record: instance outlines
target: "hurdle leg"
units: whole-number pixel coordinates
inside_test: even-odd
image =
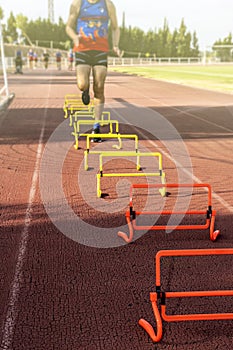
[[[166,187],[163,187],[159,189],[159,192],[163,198],[164,197],[166,196]],[[165,174],[166,173],[162,172],[161,179],[162,184],[166,184],[166,181]]]
[[[72,126],[73,125],[72,114],[70,114],[70,118],[68,119],[70,119],[69,126]]]
[[[141,156],[137,155],[137,170],[140,171],[141,170],[140,161],[140,157]]]
[[[156,322],[157,328],[157,335],[155,332],[152,325],[147,321],[144,319],[140,319],[138,323],[148,334],[152,340],[154,342],[158,342],[161,340],[162,336],[162,321],[161,317],[157,304],[157,293],[150,293],[150,298],[154,314]]]
[[[100,198],[101,198],[101,193],[102,195],[100,184],[100,174],[97,174],[97,197]]]
[[[114,133],[113,132],[112,124],[111,122],[109,126],[110,128],[110,134]]]
[[[75,138],[76,139],[74,147],[77,151],[78,149],[78,137],[77,139]]]
[[[77,131],[77,126],[75,122],[74,125],[74,132],[72,134],[75,138],[75,143],[74,147],[77,151],[78,149],[78,139],[79,135]]]
[[[87,171],[89,167],[88,166],[88,153],[86,149],[84,152],[84,169]]]
[[[118,139],[119,144],[118,145],[114,145],[111,147],[119,150],[122,149],[122,141],[120,137]]]
[[[215,241],[220,234],[220,230],[214,230],[215,222],[216,211],[214,211],[216,210],[212,211],[212,215],[210,219],[210,239],[213,241]]]
[[[121,231],[118,232],[118,236],[124,239],[125,241],[125,242],[129,243],[133,240],[134,232],[133,226],[131,222],[130,216],[128,215],[127,214],[126,219],[129,229],[129,236],[127,236],[127,234]]]
[[[66,107],[63,108],[64,114],[64,118],[67,119],[68,117],[68,112]]]

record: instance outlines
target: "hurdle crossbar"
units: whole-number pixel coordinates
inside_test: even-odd
[[[208,184],[171,184],[167,183],[162,185],[160,184],[132,184],[130,188],[130,199],[129,210],[127,210],[125,215],[126,219],[129,229],[129,236],[123,232],[118,232],[118,236],[122,238],[129,243],[132,241],[134,234],[134,230],[167,230],[165,229],[174,230],[192,230],[194,229],[199,230],[210,229],[210,240],[215,241],[220,233],[220,230],[214,230],[216,211],[212,209],[212,199],[211,186]],[[207,189],[208,193],[208,197],[207,210],[197,210],[175,211],[171,210],[153,211],[135,211],[133,208],[133,190],[137,188],[139,189],[160,188],[203,188]],[[206,220],[204,224],[186,225],[156,225],[148,226],[144,225],[138,226],[136,223],[136,218],[141,215],[206,215]]]
[[[226,320],[233,319],[233,313],[201,313],[193,314],[171,315],[166,314],[166,299],[176,298],[209,297],[233,296],[233,290],[223,290],[201,291],[190,291],[170,292],[162,291],[161,286],[161,257],[190,256],[199,256],[222,255],[233,255],[233,248],[227,249],[202,249],[180,250],[162,250],[157,253],[155,258],[156,280],[155,282],[156,286],[156,292],[150,292],[150,299],[157,326],[157,332],[155,332],[153,326],[149,322],[144,319],[139,319],[139,324],[149,335],[153,342],[158,342],[162,339],[163,327],[162,320],[169,322],[191,321],[204,320]],[[160,301],[160,308],[158,307],[157,302]]]
[[[103,154],[104,155],[108,155],[110,151],[98,150],[100,151],[90,150],[85,150],[84,153],[84,169],[87,170],[89,169],[88,162],[88,156],[91,154],[95,155],[99,155]],[[135,140],[135,150],[133,151],[131,151],[133,156],[136,156],[138,149],[136,149],[137,145],[136,138]],[[121,149],[121,145],[120,147],[117,145],[113,145],[112,147],[117,149],[117,150]],[[122,151],[123,153],[127,152],[130,153],[130,151]],[[139,164],[139,169],[137,166],[137,170],[140,170],[140,166]],[[116,150],[114,153],[117,152]]]
[[[79,118],[89,118],[91,119],[86,119],[86,121],[88,120],[89,122],[94,124],[98,122],[95,119],[94,111],[90,111],[80,110],[78,112],[77,110],[74,114],[70,114],[70,121],[69,125],[71,126],[73,125],[73,121],[77,123],[79,121],[81,122],[85,120]],[[100,125],[101,126],[106,125],[102,123],[106,121],[111,121],[110,111],[103,111],[100,120],[98,121]]]
[[[81,100],[81,94],[77,95],[79,94],[66,94],[65,97],[65,102],[66,102],[70,100]]]
[[[162,157],[161,153],[157,152],[144,152],[146,153],[138,152],[132,152],[127,151],[115,152],[110,151],[105,153],[100,154],[99,159],[99,169],[100,173],[96,175],[97,177],[97,197],[101,197],[102,192],[101,190],[101,186],[100,182],[102,177],[143,177],[148,176],[150,177],[157,176],[161,177],[161,181],[163,185],[165,182],[165,174],[162,168]],[[107,174],[103,172],[103,158],[106,157],[110,157],[123,157],[130,156],[137,157],[137,163],[136,168],[137,170],[141,170],[140,162],[140,158],[143,157],[154,157],[158,158],[159,162],[158,172],[142,173],[109,173]],[[165,188],[164,191],[160,191],[162,195],[165,195]]]
[[[66,120],[69,116],[70,120],[70,126],[72,126],[73,118],[75,118],[75,122],[78,118],[79,117],[90,117],[94,118],[94,110],[92,105],[89,105],[87,106],[80,103],[81,104],[72,104],[68,106],[64,106],[63,108],[64,112],[64,117]]]
[[[83,125],[89,125],[93,126],[96,122],[95,120],[78,120],[73,124],[74,130],[71,134],[75,137],[75,143],[74,148],[77,149],[78,149],[78,147],[79,137],[84,136],[86,137],[90,135],[93,139],[94,136],[95,138],[97,137],[92,135],[94,134],[80,132],[80,126]],[[110,129],[109,133],[106,135],[115,135],[113,132],[113,125],[115,125],[115,132],[118,136],[119,130],[119,123],[117,120],[113,120],[109,119],[105,120],[104,117],[105,116],[104,111],[101,118],[101,119],[99,122],[100,126],[109,125]]]
[[[118,134],[119,132],[119,122],[116,120],[112,120],[108,119],[108,120],[101,119],[99,122],[100,126],[110,125],[110,132],[108,133],[112,134],[113,132],[113,123],[115,126],[115,133]],[[75,124],[75,130],[78,134],[82,135],[84,134],[80,133],[80,126],[83,125],[92,125],[92,126],[97,123],[96,122],[95,120],[77,120]]]
[[[88,153],[90,149],[90,139],[94,138],[109,139],[118,139],[119,145],[115,145],[114,148],[119,149],[123,148],[122,147],[122,139],[134,139],[135,141],[135,148],[137,151],[138,147],[138,135],[134,134],[122,134],[118,133],[114,134],[94,134],[94,137],[93,134],[88,134],[86,138],[86,149]]]
[[[83,110],[79,109],[81,110],[77,111],[74,113],[71,112],[69,115],[69,121],[70,119],[69,126],[73,126],[73,122],[75,122],[79,119],[77,118],[85,118],[94,119],[94,112],[92,111],[87,110]]]
[[[91,102],[87,105],[84,105],[81,99],[81,97],[75,94],[67,94],[66,96],[65,94],[65,99],[63,107],[64,113],[64,117],[65,119],[69,117],[69,111],[71,117],[74,113],[78,113],[80,111],[85,111],[91,113],[93,113],[93,110],[94,106],[93,101],[89,101]]]
[[[90,104],[93,104],[93,101],[91,101],[89,105],[84,105],[82,101],[81,96],[71,95],[66,95],[65,98],[64,103],[64,107],[68,107],[72,105],[77,105],[78,107],[78,105],[82,106],[86,108],[89,108]]]
[[[68,106],[72,104],[79,104],[84,106],[86,107],[90,105],[85,105],[83,104],[81,94],[80,95],[74,94],[66,94],[64,100],[64,106]],[[93,103],[93,101],[90,102]]]
[[[75,122],[77,122],[79,118],[88,117],[94,119],[95,117],[94,113],[94,109],[89,110],[91,111],[83,111],[81,110],[77,111],[70,115],[70,118],[73,122],[73,118]],[[100,120],[96,121],[95,119],[95,123],[99,123],[101,126],[101,121],[110,121],[111,119],[110,113],[109,111],[105,111],[103,112],[102,112]]]

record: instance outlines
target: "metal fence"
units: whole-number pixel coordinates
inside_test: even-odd
[[[9,91],[8,87],[7,70],[6,61],[5,59],[4,46],[2,34],[2,25],[0,20],[0,51],[1,63],[1,67],[0,69],[2,77],[0,77],[0,111],[3,109],[7,108],[7,107],[12,99],[14,98],[14,94],[10,94]]]
[[[136,66],[147,65],[168,64],[197,64],[202,63],[202,59],[200,57],[190,58],[175,57],[165,58],[156,58],[152,57],[148,58],[127,58],[121,57],[123,58],[113,57],[109,57],[108,60],[108,64],[111,66]]]
[[[220,64],[225,64],[216,58],[212,58],[194,57],[168,57],[156,58],[152,57],[146,58],[138,58],[112,57],[108,56],[108,65],[113,67],[116,66],[137,66],[170,65],[197,65]],[[14,70],[15,64],[15,57],[9,56],[5,58],[5,65],[8,72]],[[52,51],[47,50],[50,56],[49,59],[49,68],[56,68],[56,50],[50,50]],[[68,69],[69,65],[67,53],[66,51],[61,51],[62,55],[61,61],[61,65],[62,69]],[[32,67],[36,68],[44,68],[43,59],[43,50],[37,50],[38,56],[38,60],[37,64]],[[26,69],[31,67],[28,60],[27,53],[23,53],[23,61],[24,63],[23,68]],[[0,57],[0,70],[2,71],[3,66],[2,64],[2,60]],[[228,64],[232,64],[232,62],[227,62]]]
[[[201,64],[202,62],[201,58],[128,58],[108,57],[108,66],[138,66],[147,65],[145,66],[152,65],[157,65],[188,64]],[[8,70],[14,69],[15,64],[15,57],[5,57],[5,64]],[[52,57],[50,54],[49,63],[49,67],[56,67],[56,59],[55,54]],[[69,65],[67,57],[62,57],[61,64],[63,68]],[[29,62],[27,57],[23,57],[24,64],[24,68],[30,68]],[[42,56],[38,58],[37,66],[38,68],[43,67],[43,61]],[[2,61],[0,59],[0,70],[2,66]]]

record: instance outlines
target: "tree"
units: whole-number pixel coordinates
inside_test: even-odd
[[[22,37],[25,37],[26,40],[29,45],[32,45],[31,39],[29,38],[28,31],[28,21],[27,17],[22,14],[20,14],[16,16],[16,24],[17,28],[21,31]]]
[[[191,55],[191,37],[192,39],[190,32],[187,32],[187,28],[184,22],[184,19],[182,19],[178,33],[177,38],[177,53],[178,57],[190,57]]]
[[[2,8],[0,6],[0,19],[1,21],[4,17],[4,12]]]
[[[199,48],[197,35],[195,30],[192,37],[192,56],[194,57],[198,57],[200,53]]]
[[[177,57],[177,49],[178,37],[178,33],[177,29],[175,29],[172,35],[171,42],[170,47],[171,45],[171,57]]]
[[[149,52],[151,57],[152,56],[156,54],[158,46],[157,48],[157,44],[156,32],[151,30],[149,30],[146,35],[145,38],[145,50],[148,54]]]
[[[156,54],[157,57],[166,57],[170,56],[171,45],[171,35],[167,20],[165,17],[164,21],[163,28],[159,28],[157,35],[155,35],[155,40],[157,41]]]
[[[10,15],[7,21],[7,26],[6,33],[8,41],[9,42],[11,43],[17,41],[18,37],[18,35],[16,27],[16,20],[12,12],[10,12]]]
[[[216,56],[220,58],[221,61],[226,62],[232,61],[232,52],[233,46],[232,48],[233,42],[232,33],[229,33],[229,35],[223,39],[220,39],[215,42],[212,49],[215,51],[216,51]],[[216,46],[220,45],[219,46],[223,45],[223,47],[221,48],[214,47]],[[228,45],[229,47],[229,48],[227,47]]]
[[[119,46],[124,52],[124,57],[143,57],[147,56],[166,57],[197,57],[199,53],[198,42],[196,32],[194,32],[192,36],[188,31],[183,19],[182,19],[179,30],[175,29],[173,32],[170,31],[166,17],[165,19],[162,28],[156,28],[153,30],[150,29],[147,33],[137,27],[126,26],[125,18],[125,14],[123,14],[120,41]],[[25,43],[32,45],[37,45],[45,47],[50,47],[50,43],[53,42],[53,48],[58,49],[66,49],[72,46],[72,43],[65,30],[65,24],[61,17],[57,23],[52,23],[47,19],[37,18],[39,19],[29,21],[27,17],[22,14],[17,15],[15,19],[12,12],[8,21],[8,22],[7,34],[11,41],[17,40],[18,33],[25,39]],[[109,29],[109,42],[111,48],[112,46],[111,26]],[[3,16],[3,11],[0,6],[0,17]],[[3,37],[4,35],[4,27],[3,29]]]
[[[2,24],[2,32],[3,42],[8,42],[7,35],[6,25],[4,24]],[[4,16],[4,12],[2,8],[0,6],[0,21],[3,20]]]

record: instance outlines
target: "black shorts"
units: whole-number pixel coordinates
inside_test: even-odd
[[[107,53],[105,52],[93,50],[89,50],[91,51],[77,52],[76,51],[75,57],[76,61],[76,65],[85,64],[90,66],[94,66],[98,65],[107,67]]]

